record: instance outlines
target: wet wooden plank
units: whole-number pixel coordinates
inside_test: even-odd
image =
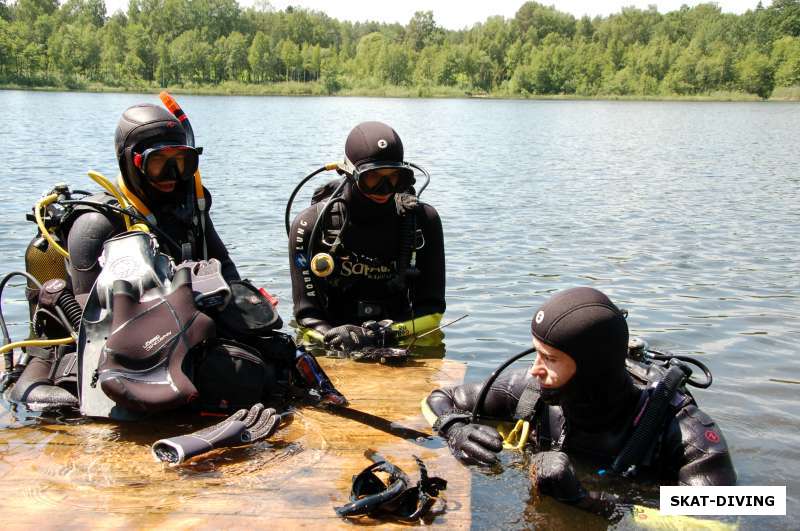
[[[259,527],[332,529],[351,525],[335,516],[333,507],[347,502],[352,476],[369,464],[363,453],[372,448],[415,477],[414,454],[426,461],[430,473],[448,479],[447,512],[435,518],[431,525],[467,529],[470,525],[470,471],[458,464],[441,444],[420,445],[359,421],[307,407],[297,413],[294,423],[280,431],[271,441],[244,448],[221,451],[188,467],[170,468],[155,462],[149,452],[149,444],[159,438],[189,431],[190,427],[159,424],[146,426],[93,423],[81,425],[46,425],[0,430],[0,506],[14,528],[86,527],[195,529]],[[320,361],[338,388],[350,399],[352,408],[414,430],[430,433],[418,404],[434,387],[461,382],[465,366],[445,360],[416,360],[402,368],[324,358]]]

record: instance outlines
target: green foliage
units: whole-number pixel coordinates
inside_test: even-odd
[[[769,57],[757,50],[752,50],[743,58],[737,64],[738,76],[740,81],[740,85],[743,90],[747,92],[756,94],[763,98],[768,98],[774,87],[773,71],[770,62]]]
[[[451,95],[466,94],[652,97],[675,95],[705,97],[745,92],[765,98],[775,91],[790,98],[800,84],[800,0],[774,0],[768,8],[760,5],[741,15],[725,14],[712,2],[661,14],[653,7],[642,9],[627,7],[607,17],[577,19],[552,7],[531,1],[522,4],[513,18],[491,17],[464,30],[452,31],[438,27],[431,11],[416,12],[406,25],[339,21],[319,12],[297,8],[274,10],[265,0],[245,9],[234,0],[129,0],[127,12],[107,15],[104,0],[0,0],[0,83],[17,85],[108,86],[132,88],[178,85],[201,91],[216,85],[220,90],[264,94],[282,90],[300,94],[334,94]]]

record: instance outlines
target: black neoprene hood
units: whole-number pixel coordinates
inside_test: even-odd
[[[136,151],[141,153],[145,149],[156,144],[169,144],[182,145],[186,144],[186,132],[178,120],[167,110],[162,107],[151,104],[139,104],[126,109],[119,120],[115,133],[115,148],[121,174],[126,184],[141,197],[153,195],[153,190],[149,189],[145,181],[134,166],[132,153]]]
[[[391,127],[381,122],[372,121],[360,123],[348,135],[345,146],[345,165],[350,173],[366,171],[372,169],[391,167],[397,167],[407,172],[413,178],[413,171],[404,162],[404,150],[402,142],[396,131]]]
[[[599,360],[593,358],[603,358],[604,362],[615,362],[623,365],[628,343],[628,327],[623,313],[601,292],[593,288],[579,287],[559,292],[546,301],[535,313],[531,325],[532,334],[539,340],[568,354],[574,359],[577,365],[592,365]]]

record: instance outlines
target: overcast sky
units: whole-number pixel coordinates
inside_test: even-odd
[[[371,0],[271,0],[271,5],[277,9],[284,9],[287,5],[299,6],[325,12],[330,16],[342,20],[361,21],[372,20],[391,23],[396,22],[406,24],[415,11],[431,10],[438,25],[451,29],[460,29],[483,21],[490,16],[497,15],[512,17],[525,0],[483,0],[479,1],[451,0],[395,0],[391,1]],[[600,15],[604,16],[621,11],[622,6],[633,6],[644,8],[653,3],[662,13],[678,9],[682,4],[695,5],[702,2],[690,0],[538,0],[542,4],[555,6],[558,10],[570,13],[577,17],[587,14],[591,16]],[[726,12],[741,13],[756,6],[759,0],[721,0],[716,3]],[[109,15],[118,9],[126,8],[128,0],[105,0]],[[253,5],[256,0],[238,0],[241,6]],[[764,0],[764,6],[768,6],[772,1]]]

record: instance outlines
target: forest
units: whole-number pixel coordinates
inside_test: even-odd
[[[234,0],[130,0],[127,11],[108,14],[103,0],[0,0],[0,84],[5,87],[134,90],[168,87],[198,92],[240,93],[430,95],[521,97],[539,96],[610,97],[684,97],[740,94],[765,99],[779,93],[800,95],[800,0],[775,0],[766,8],[760,3],[741,15],[725,13],[713,2],[662,13],[652,6],[648,9],[627,8],[606,17],[578,18],[538,2],[524,2],[513,18],[493,17],[458,31],[438,26],[431,11],[418,12],[405,24],[339,21],[321,12],[289,7],[278,11],[263,0],[245,9]]]

